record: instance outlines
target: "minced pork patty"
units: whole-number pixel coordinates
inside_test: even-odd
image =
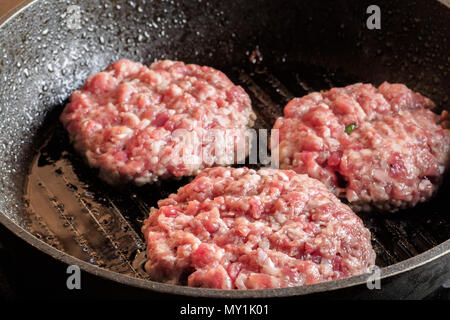
[[[263,289],[296,286],[343,278],[368,272],[375,262],[375,253],[371,246],[370,233],[364,226],[360,218],[356,215],[320,182],[305,175],[289,170],[263,169],[257,171],[246,168],[215,167],[203,170],[192,182],[180,188],[178,193],[158,202],[158,208],[153,208],[142,229],[147,243],[147,261],[144,267],[153,280],[176,284],[186,284],[190,286],[223,289]]]
[[[63,111],[60,118],[77,150],[85,157],[90,165],[100,169],[100,176],[110,184],[132,181],[139,185],[154,181],[161,177],[195,175],[204,167],[227,164],[235,153],[235,146],[245,144],[243,133],[256,117],[252,111],[250,98],[240,86],[236,86],[221,72],[210,67],[166,60],[153,63],[149,68],[139,63],[124,59],[114,63],[104,71],[89,77],[82,88],[73,93],[70,102]],[[228,140],[214,140],[211,134],[214,130],[222,130],[220,136],[234,136]],[[190,150],[193,140],[184,140],[188,135],[199,140],[196,150]],[[197,155],[195,160],[186,163],[181,155]]]
[[[430,111],[434,106],[432,101],[412,91],[402,84],[390,84],[385,82],[377,88],[369,84],[356,84],[341,88],[334,88],[328,91],[311,93],[301,98],[295,98],[287,104],[284,110],[284,116],[277,119],[273,129],[279,129],[279,145],[272,145],[272,149],[279,148],[280,167],[306,174],[323,182],[339,197],[345,200],[356,211],[369,211],[374,208],[391,211],[413,206],[430,198],[438,188],[449,160],[450,138],[450,131],[442,126],[447,120],[447,111],[440,116]]]

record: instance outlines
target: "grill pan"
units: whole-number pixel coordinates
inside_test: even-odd
[[[215,67],[223,71],[250,94],[258,118],[256,128],[270,128],[286,103],[291,99],[311,92],[361,81],[379,84],[383,81],[400,82],[434,100],[441,110],[449,107],[450,77],[449,39],[450,29],[450,9],[447,4],[437,1],[378,1],[382,14],[381,30],[368,30],[366,25],[368,1],[232,1],[49,1],[28,1],[0,25],[0,201],[0,222],[35,247],[68,264],[76,264],[88,272],[132,286],[178,295],[238,298],[300,296],[310,294],[322,296],[372,298],[384,297],[411,298],[425,296],[450,276],[450,222],[446,201],[450,188],[450,182],[446,179],[438,194],[431,201],[393,215],[380,214],[362,214],[362,219],[373,235],[373,243],[382,277],[380,290],[369,290],[366,286],[367,275],[301,287],[267,290],[231,291],[191,288],[153,282],[140,270],[139,259],[145,249],[139,227],[153,205],[188,182],[189,178],[140,187],[128,186],[118,189],[102,183],[73,150],[58,118],[71,92],[80,86],[88,75],[100,71],[115,60],[124,57],[150,64],[156,59],[166,58]],[[70,27],[73,4],[80,13],[80,30]]]

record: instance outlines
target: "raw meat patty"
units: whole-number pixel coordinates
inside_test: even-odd
[[[301,98],[295,98],[286,105],[283,117],[277,119],[273,129],[279,129],[279,145],[280,167],[284,169],[292,169],[299,173],[304,173],[323,182],[339,197],[346,200],[355,211],[369,211],[374,208],[393,211],[415,205],[430,198],[439,186],[449,158],[450,132],[442,126],[448,114],[444,112],[440,117],[428,109],[435,107],[432,101],[400,84],[390,84],[385,82],[378,89],[371,85],[359,83],[342,88],[334,88],[329,91],[312,93]]]
[[[368,272],[375,260],[375,254],[371,246],[370,233],[351,209],[336,198],[321,182],[290,170],[262,169],[257,171],[246,168],[231,168],[217,167],[204,170],[190,183],[179,189],[177,194],[173,194],[158,203],[159,209],[153,208],[142,229],[147,243],[147,261],[144,267],[154,280],[177,284],[186,284],[190,286],[223,289],[260,289],[296,286],[343,278]]]
[[[60,118],[76,148],[87,160],[92,167],[100,168],[100,176],[111,184],[132,181],[139,185],[154,181],[161,177],[194,175],[203,168],[217,164],[228,164],[233,161],[237,145],[245,144],[243,134],[248,126],[252,126],[255,116],[252,111],[250,98],[240,86],[236,86],[221,72],[212,68],[166,60],[153,63],[150,67],[127,60],[118,60],[104,71],[89,77],[83,87],[72,94],[70,103],[65,108]],[[213,140],[214,129],[222,132],[221,136],[236,136],[225,141]],[[200,141],[194,151],[192,140],[186,140],[189,136]],[[183,155],[193,155],[188,162],[184,160]],[[211,156],[202,157],[203,153]]]

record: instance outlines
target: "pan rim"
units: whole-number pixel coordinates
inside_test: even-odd
[[[4,212],[0,210],[0,223],[20,238],[24,240],[30,245],[61,262],[70,265],[77,265],[84,271],[89,273],[112,281],[142,289],[154,291],[162,293],[193,297],[214,298],[242,299],[249,298],[273,298],[295,296],[301,296],[309,294],[336,290],[363,285],[369,280],[370,274],[359,275],[343,279],[330,281],[309,285],[294,287],[274,289],[254,290],[223,290],[215,289],[195,288],[184,286],[167,284],[148,280],[140,279],[102,268],[79,259],[61,251],[38,239],[7,216]],[[444,256],[450,254],[450,238],[444,242],[422,253],[410,258],[386,267],[381,268],[381,275],[380,280],[386,279],[406,272],[431,262]],[[17,15],[39,0],[25,0],[7,12],[4,16],[0,17],[0,33],[4,26]],[[436,0],[447,7],[450,8],[450,0]]]

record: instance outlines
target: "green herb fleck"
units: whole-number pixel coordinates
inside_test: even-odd
[[[354,130],[355,130],[357,126],[355,125],[357,124],[352,124],[348,125],[345,129],[345,131],[348,135],[349,134]]]

